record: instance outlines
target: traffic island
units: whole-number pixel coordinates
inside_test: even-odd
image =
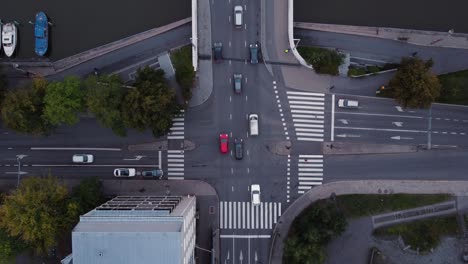
[[[323,154],[326,155],[345,155],[368,154],[384,154],[405,153],[418,152],[418,147],[414,145],[408,145],[386,144],[376,144],[358,143],[336,142],[325,142],[322,144]]]

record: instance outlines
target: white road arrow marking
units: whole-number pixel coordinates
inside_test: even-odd
[[[259,262],[258,261],[257,251],[255,251],[255,259],[254,257],[255,262]]]
[[[401,106],[395,106],[398,111],[400,112],[404,112],[404,111]]]
[[[338,121],[339,121],[346,125],[348,124],[348,121],[345,119],[338,119]]]
[[[414,138],[408,137],[394,136],[392,137],[391,138],[391,139],[398,140],[411,140]]]
[[[340,134],[336,135],[336,137],[346,138],[350,137],[348,138],[359,138],[360,136],[361,135],[349,134]]]
[[[123,160],[132,161],[136,161],[140,160],[144,157],[146,156],[135,156],[135,158],[133,159],[125,159]]]
[[[403,122],[392,122],[392,124],[398,127],[402,127],[403,126]]]
[[[239,259],[240,260],[240,264],[242,264],[243,260],[243,256],[242,251],[241,249]]]

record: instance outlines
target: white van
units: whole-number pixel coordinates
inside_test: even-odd
[[[242,27],[243,21],[242,23],[243,9],[241,5],[238,5],[234,7],[234,23],[235,27]]]
[[[338,106],[341,108],[358,108],[359,106],[359,102],[355,100],[341,99],[339,99],[338,102]]]
[[[250,114],[249,117],[249,121],[250,135],[253,136],[258,136],[259,132],[258,123],[258,115],[256,114]]]

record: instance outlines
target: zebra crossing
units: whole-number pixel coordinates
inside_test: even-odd
[[[181,110],[181,113],[172,119],[173,123],[169,133],[168,134],[167,139],[184,139],[184,110]]]
[[[323,155],[299,155],[298,170],[298,193],[301,194],[305,193],[306,191],[310,189],[315,185],[321,185],[323,180]]]
[[[325,94],[321,93],[286,91],[290,108],[297,140],[302,141],[312,141],[323,142],[324,132],[324,114]]]
[[[219,206],[220,226],[221,229],[272,229],[277,222],[277,220],[281,215],[281,203],[273,202],[263,202],[256,206],[252,206],[250,202],[241,202],[221,201]]]
[[[168,179],[171,180],[183,180],[184,178],[184,150],[168,150],[167,157],[167,171]]]

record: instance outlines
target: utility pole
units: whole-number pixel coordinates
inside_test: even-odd
[[[432,123],[432,103],[429,109],[428,116],[428,136],[427,149],[430,150],[431,150],[431,145]]]
[[[17,160],[18,164],[17,182],[17,189],[19,186],[20,181],[21,169],[21,159],[22,159],[28,155],[16,155]]]

